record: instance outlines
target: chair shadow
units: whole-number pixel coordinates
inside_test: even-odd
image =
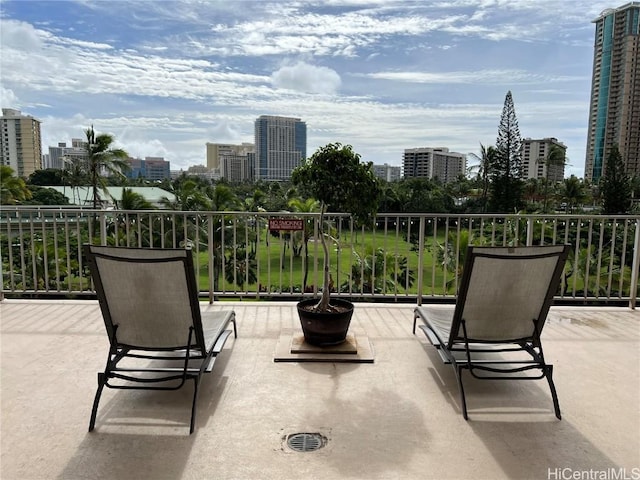
[[[174,391],[118,390],[105,388],[98,411],[95,430],[87,433],[58,478],[62,479],[75,478],[181,478],[200,428],[205,428],[209,421],[215,421],[215,413],[229,378],[215,373],[224,371],[230,355],[220,355],[216,361],[216,368],[209,374],[204,375],[200,383],[197,404],[195,432],[189,436],[189,427],[193,394],[193,381]],[[88,426],[90,408],[88,404],[87,421]]]
[[[610,457],[595,445],[567,418],[559,420],[555,417],[552,400],[546,379],[528,381],[478,380],[467,374],[463,379],[465,388],[469,419],[467,423],[501,467],[507,478],[561,478],[563,469],[569,469],[573,472],[582,471],[603,471],[609,468],[621,468]],[[424,348],[432,364],[429,368],[429,372],[454,413],[462,417],[461,402],[456,378],[452,367],[443,363],[433,346],[424,344]],[[562,396],[559,403],[562,409]]]

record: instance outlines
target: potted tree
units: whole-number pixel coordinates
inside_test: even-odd
[[[353,303],[343,299],[331,299],[330,260],[328,243],[329,237],[325,223],[325,215],[328,211],[346,213],[350,213],[356,222],[362,223],[372,219],[376,212],[381,194],[379,182],[372,170],[372,162],[360,163],[360,155],[354,151],[351,145],[332,143],[319,148],[314,154],[292,172],[292,183],[320,202],[320,215],[318,229],[324,255],[322,295],[320,301],[313,299],[302,300],[297,306],[305,339],[308,343],[316,345],[336,345],[345,341],[353,310]]]

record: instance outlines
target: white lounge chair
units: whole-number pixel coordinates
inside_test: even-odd
[[[190,427],[190,433],[194,432],[198,388],[202,374],[212,371],[216,357],[221,351],[231,332],[228,328],[233,323],[233,334],[237,336],[234,310],[201,312],[191,250],[180,249],[156,249],[113,247],[85,245],[84,252],[90,268],[110,344],[105,370],[98,373],[98,384],[90,420],[89,431],[94,429],[99,400],[104,387],[127,389],[178,390],[190,379],[195,380]]]
[[[552,378],[553,366],[545,362],[540,336],[551,304],[557,291],[569,248],[563,245],[553,246],[501,247],[468,247],[456,304],[444,306],[427,305],[414,308],[413,331],[415,335],[418,318],[423,322],[419,327],[436,348],[445,363],[452,364],[458,381],[464,418],[468,419],[462,372],[466,370],[478,379],[547,379],[551,392],[556,417],[560,420],[561,414],[555,386]]]

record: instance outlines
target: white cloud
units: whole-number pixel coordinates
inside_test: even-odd
[[[156,157],[162,157],[166,159],[171,156],[170,150],[165,146],[162,140],[158,139],[150,139],[148,138],[140,139],[121,137],[116,140],[117,146],[125,149],[130,156],[135,158]]]
[[[43,32],[38,30],[28,23],[8,19],[10,20],[2,20],[2,27],[0,30],[0,34],[2,49],[9,48],[19,48],[23,50],[32,51],[40,49],[42,45],[41,39]]]
[[[96,95],[105,94],[169,97],[179,96],[186,99],[203,100],[214,96],[237,100],[239,96],[258,93],[251,85],[268,83],[268,77],[250,74],[223,71],[218,64],[204,60],[190,59],[176,59],[152,55],[146,56],[125,51],[120,52],[102,48],[101,44],[85,42],[67,42],[63,37],[51,37],[40,31],[35,31],[29,26],[21,22],[13,22],[12,38],[16,39],[26,35],[30,38],[39,38],[41,42],[27,42],[23,44],[15,41],[2,45],[2,60],[3,82],[14,84],[33,91],[71,93],[80,91]],[[25,56],[29,58],[29,62],[24,61]]]
[[[4,87],[0,85],[0,105],[4,108],[13,108],[17,109],[21,108],[21,103],[18,98],[13,91]]]
[[[41,15],[30,13],[33,24],[20,20],[20,2],[4,0],[1,32],[2,106],[18,108],[43,120],[43,143],[45,147],[82,136],[83,129],[93,123],[98,131],[113,133],[119,143],[134,156],[165,156],[175,169],[205,163],[205,142],[253,142],[253,120],[263,114],[298,116],[308,123],[308,153],[327,142],[351,143],[365,159],[399,165],[404,147],[447,146],[459,152],[478,151],[479,143],[494,144],[505,91],[516,86],[516,108],[523,136],[555,136],[569,145],[568,155],[576,165],[584,160],[593,31],[592,21],[607,6],[605,1],[565,0],[560,10],[556,0],[461,0],[437,1],[331,0],[324,2],[213,1],[129,2],[126,9],[114,9],[110,2],[43,3]],[[57,15],[47,15],[47,8],[58,8]]]
[[[273,73],[271,77],[272,84],[277,88],[282,88],[309,93],[334,94],[338,92],[341,84],[341,79],[338,73],[330,68],[314,66],[304,62],[300,61],[292,65],[287,65],[282,67]]]
[[[382,72],[372,73],[364,75],[370,78],[415,83],[438,84],[471,84],[475,85],[484,84],[506,84],[510,85],[525,84],[544,85],[550,83],[576,81],[582,78],[575,76],[550,75],[519,70],[480,70],[478,71],[428,72],[407,71],[401,72]]]

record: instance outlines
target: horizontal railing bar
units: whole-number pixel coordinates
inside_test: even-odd
[[[323,265],[318,212],[177,211],[161,210],[96,210],[84,207],[2,206],[0,210],[0,242],[2,294],[14,296],[92,296],[93,290],[82,254],[81,244],[88,243],[157,248],[191,248],[196,257],[196,270],[202,294],[213,298],[270,299],[295,299],[320,297]],[[627,302],[634,309],[638,291],[640,216],[635,215],[545,214],[477,214],[379,213],[369,226],[356,225],[348,213],[328,213],[326,226],[330,235],[331,278],[334,295],[358,301],[431,302],[454,299],[466,244],[516,245],[569,243],[573,251],[564,272],[561,290],[556,298],[568,302]],[[275,218],[296,218],[304,230],[269,231],[269,220]]]

